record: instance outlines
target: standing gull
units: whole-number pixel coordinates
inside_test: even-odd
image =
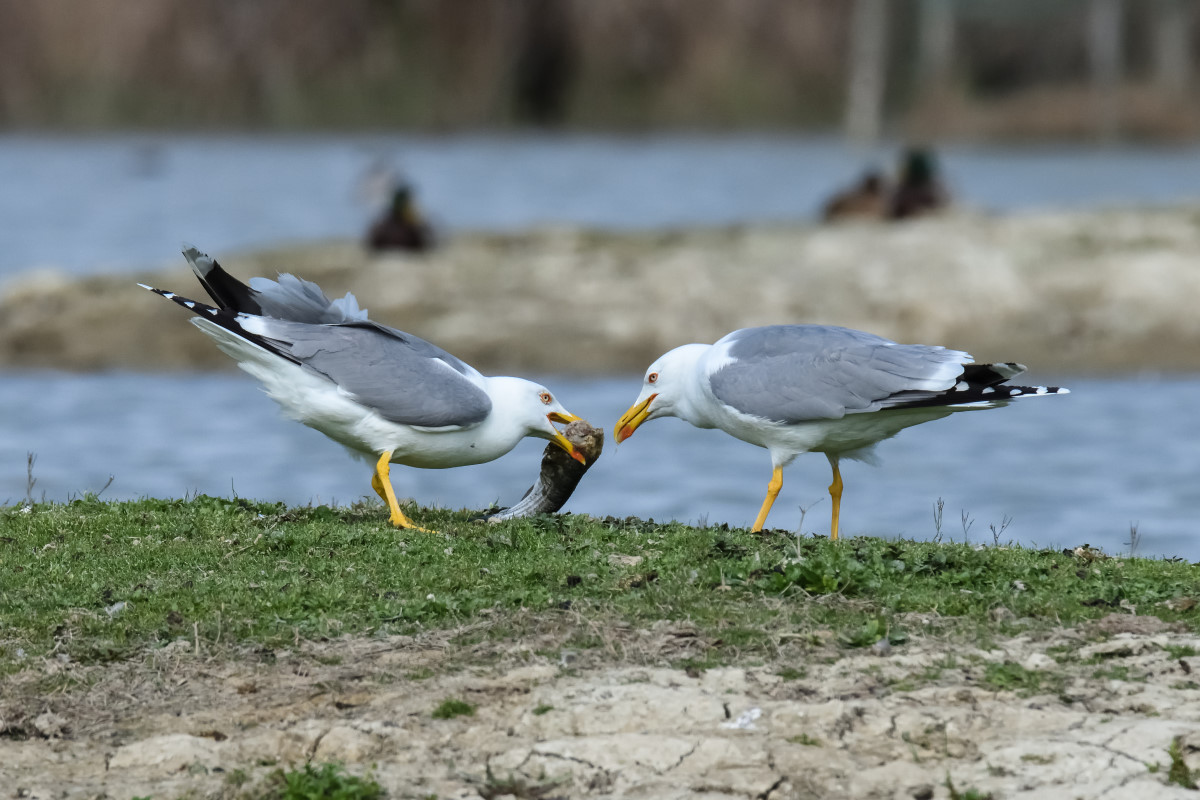
[[[202,285],[219,307],[212,307],[157,288],[142,286],[196,313],[191,321],[244,370],[260,380],[269,396],[280,404],[287,416],[319,431],[359,456],[374,461],[372,486],[389,507],[391,523],[396,527],[419,528],[400,511],[390,480],[390,462],[424,468],[448,468],[491,461],[510,451],[523,437],[532,436],[551,441],[582,462],[583,458],[554,425],[580,419],[566,411],[545,387],[517,377],[487,377],[449,353],[413,335],[370,321],[351,294],[331,302],[316,284],[283,273],[276,282],[254,277],[248,287],[228,274],[212,259],[189,245],[183,252]]]
[[[621,417],[614,428],[617,443],[629,438],[645,420],[672,415],[701,428],[718,428],[740,439],[768,449],[774,466],[767,493],[752,530],[761,530],[782,485],[782,468],[803,452],[822,452],[828,457],[833,472],[831,538],[837,539],[842,488],[839,458],[868,459],[875,444],[910,426],[944,417],[957,410],[998,407],[1020,397],[1069,393],[1064,388],[1007,386],[1004,382],[1026,371],[1017,363],[974,364],[970,354],[937,346],[899,344],[865,332],[823,325],[777,325],[733,331],[713,345],[688,344],[667,352],[648,368],[639,398]]]

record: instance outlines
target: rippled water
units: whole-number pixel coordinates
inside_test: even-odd
[[[400,166],[418,186],[421,203],[444,229],[518,229],[541,223],[568,223],[623,228],[811,218],[831,191],[854,180],[869,165],[890,167],[896,155],[894,145],[866,153],[833,139],[746,135],[696,136],[670,134],[639,137],[591,136],[226,136],[192,137],[136,135],[96,137],[0,136],[0,279],[33,267],[52,266],[76,273],[167,264],[179,266],[179,242],[187,240],[217,255],[235,248],[319,237],[361,235],[372,212],[359,196],[360,180],[379,159]],[[948,183],[964,205],[997,211],[1124,204],[1166,203],[1200,198],[1200,147],[1159,148],[1001,147],[948,146],[940,150]]]
[[[963,413],[905,431],[877,448],[881,465],[844,464],[843,532],[928,539],[935,535],[933,507],[944,499],[943,537],[963,540],[963,512],[972,520],[966,536],[973,542],[993,542],[989,526],[1013,519],[1001,536],[1028,545],[1066,547],[1088,542],[1111,553],[1127,551],[1131,523],[1142,537],[1138,553],[1200,559],[1200,420],[1194,412],[1199,380],[1074,380],[1070,396],[1032,399],[1001,409]],[[317,433],[285,419],[249,378],[239,375],[167,376],[0,373],[0,503],[20,502],[26,491],[26,452],[36,452],[34,496],[60,501],[102,487],[115,476],[103,498],[176,497],[195,492],[297,503],[346,503],[370,495],[369,467]],[[766,452],[715,431],[701,431],[675,419],[651,421],[618,449],[610,444],[564,510],[579,513],[750,525],[764,494],[771,467]],[[477,509],[515,502],[536,477],[543,443],[529,439],[509,455],[486,465],[439,471],[393,468],[397,493],[427,505]],[[805,505],[804,532],[827,532],[829,471],[824,457],[809,453],[784,471],[784,487],[768,523],[773,527],[796,530]],[[608,429],[637,394],[639,379],[545,379],[571,410]]]

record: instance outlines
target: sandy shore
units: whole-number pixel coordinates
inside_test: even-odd
[[[734,328],[777,322],[833,323],[869,330],[901,341],[945,344],[970,351],[980,360],[1020,360],[1040,374],[1137,370],[1200,370],[1200,207],[990,217],[960,214],[898,226],[875,224],[763,226],[621,234],[571,229],[549,229],[514,235],[461,235],[429,256],[371,256],[349,240],[305,243],[262,251],[214,253],[227,269],[243,278],[289,271],[320,283],[332,297],[352,289],[374,318],[428,338],[488,372],[595,373],[639,372],[658,354],[682,342],[714,340]],[[139,281],[204,298],[181,256],[177,266],[158,272],[71,279],[49,272],[31,274],[0,287],[0,366],[78,369],[187,369],[225,366],[227,360],[171,306],[134,286]]]

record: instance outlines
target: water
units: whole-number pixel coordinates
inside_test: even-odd
[[[1076,380],[1070,396],[1030,399],[1002,409],[967,412],[907,430],[878,447],[879,467],[844,462],[843,533],[928,538],[935,536],[933,507],[944,499],[943,538],[992,544],[992,530],[1012,518],[1000,540],[1054,548],[1090,543],[1112,553],[1127,552],[1131,523],[1142,535],[1138,554],[1200,557],[1200,417],[1193,413],[1200,380]],[[239,375],[78,375],[0,372],[0,503],[18,503],[26,494],[26,452],[36,452],[34,497],[61,501],[106,486],[102,498],[177,497],[196,492],[302,504],[347,503],[370,493],[370,467],[314,431],[283,419],[250,378]],[[752,524],[771,473],[767,452],[715,431],[701,431],[672,418],[649,422],[619,448],[611,445],[586,476],[564,511],[744,526]],[[488,464],[441,471],[394,467],[392,474],[397,493],[437,507],[483,509],[493,503],[512,505],[535,479],[544,442],[528,440],[507,456]],[[808,453],[784,471],[784,486],[768,524],[795,531],[805,505],[804,532],[828,532],[830,474],[824,456]],[[608,428],[638,393],[638,378],[586,380],[545,377],[570,410]],[[971,520],[964,534],[963,513]]]
[[[670,134],[639,137],[562,136],[226,136],[192,137],[140,135],[93,137],[0,136],[0,281],[31,268],[48,266],[79,273],[170,264],[180,268],[179,243],[187,240],[217,255],[239,248],[321,237],[361,235],[373,209],[358,195],[363,176],[380,160],[399,166],[418,185],[420,202],[444,230],[512,230],[549,222],[628,228],[811,219],[830,192],[855,180],[867,165],[890,167],[896,155],[894,145],[866,153],[835,140],[777,136],[689,136]],[[939,150],[949,184],[964,205],[996,211],[1169,203],[1200,198],[1200,147],[1159,148],[999,147],[948,146]]]

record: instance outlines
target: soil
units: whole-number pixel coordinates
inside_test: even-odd
[[[801,631],[781,637],[776,663],[700,670],[671,667],[711,645],[686,625],[661,623],[648,630],[596,629],[602,648],[575,653],[562,648],[571,626],[594,624],[580,617],[503,644],[486,641],[487,621],[465,629],[406,637],[307,642],[276,652],[212,648],[203,642],[179,640],[133,661],[86,667],[47,658],[0,683],[0,796],[23,798],[237,797],[262,785],[271,772],[314,762],[341,762],[351,774],[370,774],[395,798],[763,798],[948,798],[954,796],[1009,798],[1194,797],[1192,791],[1168,782],[1168,748],[1175,740],[1190,769],[1200,766],[1200,660],[1200,639],[1149,617],[1114,615],[1080,627],[1031,632],[976,648],[938,632],[947,621],[927,616],[907,620],[913,636],[902,645],[850,650],[836,646],[827,631]],[[448,697],[474,705],[473,715],[435,720],[431,712]],[[998,673],[1015,674],[1028,690],[998,688]]]

